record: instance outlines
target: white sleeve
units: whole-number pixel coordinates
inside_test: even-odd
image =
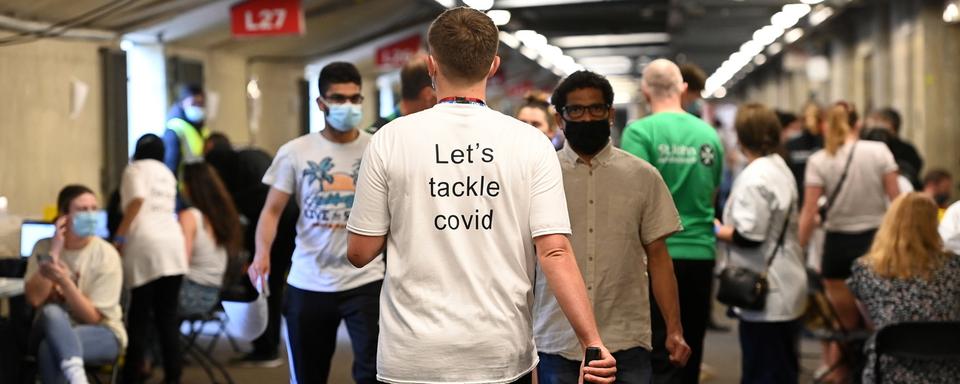
[[[124,211],[131,201],[137,198],[146,198],[148,193],[148,187],[143,173],[143,169],[135,162],[126,167],[122,175],[120,192],[121,200],[121,211]]]
[[[741,189],[737,195],[732,197],[732,201],[731,212],[733,220],[732,225],[740,235],[749,240],[761,242],[766,240],[768,231],[771,224],[772,208],[769,199],[775,197],[762,190],[760,185],[749,185]]]
[[[529,216],[530,228],[533,238],[551,234],[571,234],[569,218],[562,179],[562,173],[557,153],[546,137],[542,136],[538,141],[537,147],[531,151],[532,159],[528,162],[532,168],[529,172],[531,200]]]
[[[946,250],[951,252],[960,254],[960,202],[956,202],[947,209],[939,225],[939,233],[943,240]]]
[[[262,178],[262,182],[272,187],[289,194],[295,194],[297,182],[296,162],[295,155],[288,144],[281,147],[278,152],[271,165]]]
[[[387,234],[390,224],[390,213],[388,205],[389,189],[380,143],[386,132],[375,135],[366,149],[362,159],[357,184],[354,202],[346,228],[351,232],[368,236],[381,236]]]

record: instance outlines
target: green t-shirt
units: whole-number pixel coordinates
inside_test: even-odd
[[[715,235],[713,230],[715,194],[722,180],[723,150],[715,129],[700,119],[688,113],[665,112],[655,114],[629,124],[622,135],[622,149],[649,162],[659,170],[670,191],[681,218],[684,230],[666,239],[672,258],[690,260],[713,260],[715,256]]]

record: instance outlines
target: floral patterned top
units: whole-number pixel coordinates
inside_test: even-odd
[[[852,275],[847,281],[848,286],[866,309],[876,329],[899,322],[916,321],[960,321],[960,277],[960,257],[952,256],[945,263],[929,280],[915,278],[907,279],[886,278],[879,276],[860,260],[853,267]],[[953,362],[925,361],[884,356],[880,360],[880,366],[883,376],[883,382],[898,383],[960,383],[960,365]],[[866,349],[868,360],[863,376],[863,383],[875,383],[874,370],[876,362],[873,338],[868,343]]]

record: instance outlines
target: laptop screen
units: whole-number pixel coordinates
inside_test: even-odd
[[[34,221],[26,221],[21,224],[20,241],[20,256],[25,258],[30,256],[36,243],[40,240],[53,237],[57,228],[53,223]]]

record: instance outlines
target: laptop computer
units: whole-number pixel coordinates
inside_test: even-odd
[[[24,258],[30,257],[33,251],[35,244],[40,240],[53,237],[56,231],[56,227],[53,223],[42,221],[36,221],[26,220],[21,224],[20,239],[20,256]]]

